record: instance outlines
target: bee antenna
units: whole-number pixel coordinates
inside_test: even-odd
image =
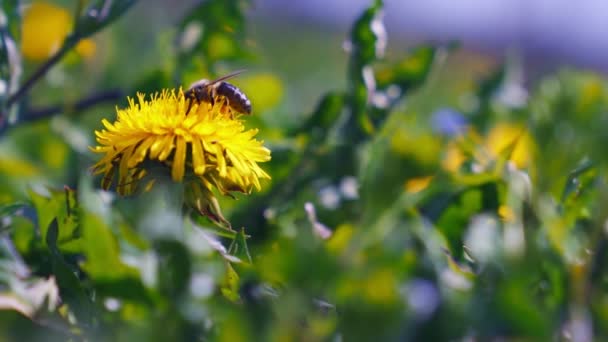
[[[245,69],[241,69],[232,72],[228,74],[218,78],[211,81],[208,85],[211,85],[225,80],[236,76],[248,70]]]

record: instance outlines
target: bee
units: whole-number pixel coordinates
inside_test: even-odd
[[[239,70],[211,81],[204,79],[198,81],[192,84],[188,90],[184,94],[189,103],[186,113],[189,112],[194,101],[198,103],[205,102],[214,106],[216,99],[220,98],[224,100],[226,105],[231,109],[236,112],[249,115],[252,109],[250,100],[247,97],[238,87],[224,81],[245,71],[243,70]]]

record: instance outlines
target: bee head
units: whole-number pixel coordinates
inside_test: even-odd
[[[200,80],[195,82],[190,85],[189,89],[192,90],[197,91],[201,91],[207,86],[210,84],[210,81],[206,79],[202,79]]]

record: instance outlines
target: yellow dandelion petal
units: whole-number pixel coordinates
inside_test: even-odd
[[[218,144],[214,144],[213,143],[212,148],[215,152],[215,156],[217,161],[217,168],[220,174],[220,176],[225,177],[227,172],[226,165],[226,161],[224,157],[223,151],[220,145]]]
[[[149,158],[153,160],[157,159],[161,152],[165,147],[167,145],[165,141],[171,140],[171,136],[167,136],[155,134],[153,143],[151,145],[149,151]]]
[[[201,142],[195,138],[192,143],[192,159],[194,171],[195,174],[200,175],[204,173],[206,166],[204,155],[204,151]]]
[[[181,181],[183,179],[185,170],[186,146],[186,141],[182,138],[176,138],[176,144],[175,155],[173,159],[172,172],[172,176],[173,180],[177,181]]]
[[[239,116],[227,111],[222,101],[216,101],[216,105],[205,104],[193,104],[188,113],[184,113],[188,104],[182,91],[164,90],[147,97],[139,92],[135,98],[129,98],[127,107],[123,109],[116,108],[117,117],[115,121],[102,120],[103,130],[95,132],[96,140],[98,145],[90,148],[91,152],[104,154],[93,167],[94,172],[103,174],[102,187],[108,189],[117,175],[116,189],[119,194],[126,195],[133,193],[144,176],[152,178],[144,188],[148,188],[154,184],[154,175],[146,171],[145,161],[154,161],[167,169],[175,182],[182,182],[188,173],[197,176],[188,178],[197,180],[201,186],[209,190],[215,188],[223,194],[228,194],[232,191],[249,192],[254,188],[261,189],[261,178],[270,179],[270,176],[257,164],[271,159],[270,150],[263,146],[263,142],[254,139],[258,131],[254,129],[247,130]]]
[[[142,162],[144,160],[147,153],[150,148],[150,146],[154,143],[155,139],[152,137],[148,137],[141,142],[133,154],[133,158],[131,158],[131,162],[133,163],[128,166],[133,167]]]
[[[228,158],[235,168],[238,171],[244,174],[250,173],[250,169],[244,165],[244,164],[239,157],[238,159],[230,150],[226,150],[226,154]]]
[[[122,178],[126,177],[129,173],[129,161],[134,150],[135,146],[129,146],[125,151],[120,161],[119,170],[119,174],[120,178]]]
[[[174,145],[175,136],[173,135],[167,135],[162,141],[161,149],[157,159],[160,161],[165,161],[172,151],[173,151]]]
[[[104,119],[106,118],[102,119],[102,123],[106,129],[110,131],[113,130],[114,130],[114,125],[107,120],[108,119]],[[95,132],[97,136],[104,135],[104,132],[102,131],[97,131]]]

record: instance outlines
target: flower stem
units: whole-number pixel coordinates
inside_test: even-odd
[[[82,111],[99,104],[118,100],[124,96],[124,92],[119,89],[112,89],[93,94],[74,103],[67,103],[57,104],[47,107],[30,110],[21,115],[17,121],[13,123],[4,122],[0,121],[0,136],[9,128],[22,123],[31,122],[51,117],[57,114],[67,111]]]
[[[8,109],[14,104],[31,89],[34,84],[50,70],[50,68],[56,64],[71,48],[71,47],[75,45],[77,40],[67,40],[65,44],[52,56],[31,75],[21,86],[15,93],[8,98],[6,103]]]

